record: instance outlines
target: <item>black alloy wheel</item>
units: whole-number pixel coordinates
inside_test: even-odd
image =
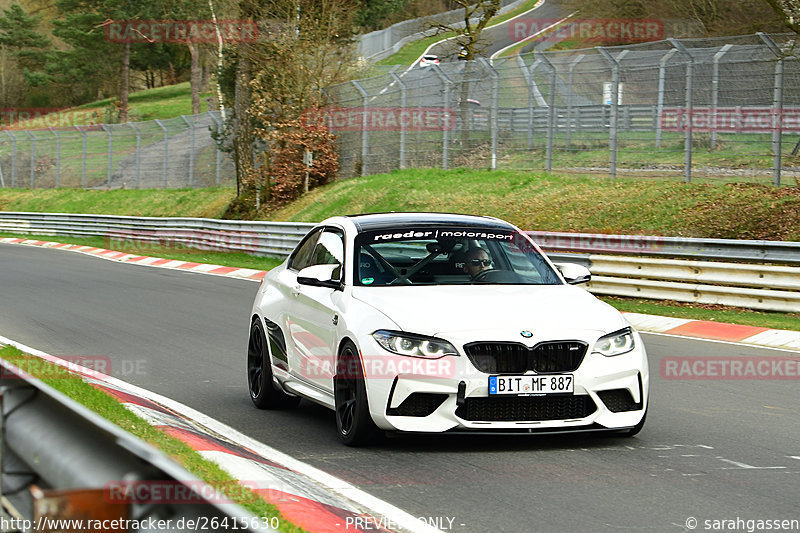
[[[296,406],[301,401],[299,397],[289,395],[277,389],[273,382],[273,378],[266,338],[259,318],[254,318],[251,327],[248,345],[247,362],[247,375],[249,392],[251,399],[256,407],[260,409],[276,409]]]

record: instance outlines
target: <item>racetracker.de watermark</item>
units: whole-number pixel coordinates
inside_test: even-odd
[[[665,36],[665,27],[663,21],[655,19],[570,19],[561,23],[561,19],[531,18],[515,19],[509,26],[509,35],[513,41],[518,42],[527,40],[536,37],[540,41],[553,41],[558,42],[570,39],[599,44],[637,43],[663,40]]]
[[[109,42],[120,43],[217,43],[220,39],[224,42],[235,43],[243,43],[254,42],[258,39],[259,33],[256,23],[246,20],[164,20],[118,20],[109,22],[104,25],[104,36]]]
[[[385,355],[363,355],[360,363],[356,359],[339,360],[334,363],[332,359],[312,359],[304,360],[301,366],[301,375],[309,379],[346,379],[361,375],[371,380],[380,379],[394,380],[398,375],[409,375],[429,379],[450,379],[456,376],[456,363],[453,357],[446,356],[435,359],[405,356],[394,357]]]
[[[438,107],[368,107],[329,107],[321,110],[323,115],[316,120],[325,120],[332,131],[338,132],[357,131],[439,131],[452,130],[456,123],[457,111],[448,108]]]
[[[660,363],[660,374],[663,379],[672,380],[800,380],[800,356],[794,358],[790,357],[711,357],[664,357]]]
[[[664,238],[657,236],[631,236],[596,234],[578,234],[558,233],[542,231],[528,231],[527,234],[535,240],[538,245],[547,250],[555,251],[594,252],[637,252],[661,250],[664,246]]]
[[[152,230],[127,230],[125,234],[105,235],[104,240],[104,246],[108,249],[133,253],[145,253],[166,248],[175,249],[190,249],[212,251],[236,251],[250,253],[256,253],[259,249],[260,239],[258,234],[254,232],[228,232],[208,230],[175,230],[167,232]]]
[[[59,128],[71,128],[75,125],[81,125],[83,131],[101,129],[101,125],[91,126],[96,122],[102,122],[102,118],[95,110],[81,110],[50,107],[41,107],[9,108],[0,108],[0,129],[36,129]]]
[[[216,503],[221,504],[237,502],[255,503],[263,498],[253,491],[268,492],[272,489],[265,489],[259,490],[259,483],[252,481],[234,481],[220,482],[213,486],[201,481],[147,480],[134,481],[120,480],[106,483],[103,488],[104,502],[115,504],[193,504]]]
[[[108,356],[96,355],[58,355],[64,363],[58,364],[34,357],[14,361],[14,365],[28,375],[35,376],[40,379],[80,379],[83,373],[90,373],[94,372],[123,379],[135,376],[143,376],[148,374],[148,361],[144,359],[125,359],[113,361]],[[0,373],[1,379],[20,379],[20,376],[2,367]]]

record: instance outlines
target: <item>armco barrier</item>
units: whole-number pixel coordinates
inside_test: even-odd
[[[5,360],[0,360],[0,386],[2,406],[2,485],[3,505],[11,510],[15,521],[27,520],[40,525],[48,521],[73,519],[88,520],[129,520],[126,527],[115,527],[114,530],[146,531],[154,528],[153,524],[169,524],[168,531],[195,531],[199,522],[227,524],[226,530],[253,531],[254,515],[240,506],[228,502],[212,488],[199,480],[163,453],[135,437]],[[120,502],[110,487],[136,482],[156,484],[165,488],[172,487],[181,497],[162,502]],[[51,524],[36,530],[80,530],[80,527],[64,528]],[[262,527],[258,531],[275,531]]]
[[[800,267],[660,259],[594,255],[588,255],[592,279],[588,287],[592,293],[654,299],[662,299],[709,304],[720,304],[764,310],[791,312],[800,312]]]
[[[551,257],[559,261],[578,262],[589,267],[594,277],[589,289],[602,294],[741,306],[774,311],[800,311],[800,268],[784,265],[800,265],[800,243],[794,242],[590,234],[531,231],[531,235]],[[0,232],[46,235],[104,236],[109,239],[107,247],[125,250],[125,244],[156,242],[162,245],[181,245],[204,249],[245,252],[256,255],[284,257],[314,225],[305,223],[242,221],[190,218],[164,218],[13,212],[0,212]],[[687,258],[695,261],[676,260],[671,258]]]

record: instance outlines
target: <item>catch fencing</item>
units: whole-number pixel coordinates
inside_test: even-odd
[[[131,189],[229,186],[235,184],[235,167],[227,147],[219,145],[215,137],[220,138],[225,126],[217,110],[195,115],[182,115],[176,118],[119,124],[60,125],[58,112],[41,117],[40,121],[52,127],[31,130],[7,129],[0,131],[0,187],[35,188],[74,187],[105,189],[127,188]]]
[[[415,167],[459,167],[531,170],[564,170],[620,176],[680,176],[686,181],[701,178],[759,182],[792,184],[800,174],[800,65],[795,54],[793,35],[757,35],[702,39],[673,39],[626,46],[525,53],[516,55],[395,70],[386,74],[330,87],[327,92],[332,101],[331,126],[338,136],[342,176],[355,176]]]

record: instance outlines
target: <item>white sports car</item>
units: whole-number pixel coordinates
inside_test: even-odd
[[[435,213],[390,213],[336,217],[325,220],[308,233],[283,264],[266,274],[252,308],[247,363],[249,393],[257,408],[294,407],[302,397],[335,410],[338,433],[345,445],[365,443],[381,431],[532,433],[614,430],[633,435],[642,429],[648,405],[649,374],[646,353],[640,337],[619,312],[576,285],[590,279],[588,268],[570,263],[553,264],[524,232],[497,218]]]

